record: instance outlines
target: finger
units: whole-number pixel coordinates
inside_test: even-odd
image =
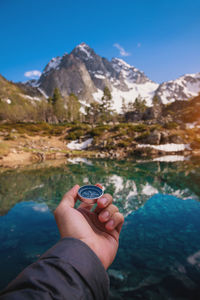
[[[99,183],[97,183],[94,185],[102,189],[103,191],[103,186]]]
[[[110,205],[113,201],[113,199],[111,195],[109,194],[104,194],[102,197],[97,200],[97,206],[95,210],[95,213],[99,213],[101,210]]]
[[[81,187],[79,185],[75,185],[72,189],[67,192],[63,197],[60,204],[62,205],[64,205],[62,204],[67,205],[73,208],[77,200],[78,189]]]
[[[111,204],[110,205],[101,211],[98,216],[99,221],[104,223],[105,222],[109,220],[111,217],[112,219],[113,214],[114,214],[119,211],[117,207],[115,205]]]
[[[115,229],[119,232],[118,230],[122,227],[124,220],[124,218],[122,214],[118,212],[116,212],[109,221],[105,224],[105,228],[109,231],[111,231]]]
[[[116,228],[117,232],[120,234],[122,227],[124,223],[124,219],[123,222],[120,223]]]

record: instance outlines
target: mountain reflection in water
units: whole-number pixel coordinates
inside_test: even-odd
[[[101,182],[109,193],[113,195],[116,204],[125,216],[125,222],[121,235],[120,245],[117,257],[109,271],[111,282],[111,292],[110,299],[200,299],[200,293],[198,289],[200,278],[200,204],[198,200],[200,196],[200,160],[192,160],[169,163],[165,162],[137,162],[133,161],[81,160],[58,167],[37,166],[33,169],[7,171],[0,173],[0,235],[0,251],[1,255],[0,270],[0,288],[2,288],[26,266],[36,260],[41,254],[58,240],[59,236],[53,216],[52,211],[58,204],[63,194],[76,183],[80,185],[91,183]]]

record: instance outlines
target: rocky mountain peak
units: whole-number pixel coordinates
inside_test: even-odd
[[[95,53],[93,49],[89,47],[86,43],[84,43],[84,42],[80,44],[74,48],[74,49],[71,53],[83,60],[87,60],[86,61],[94,58],[95,57]]]
[[[48,64],[46,66],[43,72],[44,73],[48,73],[50,70],[55,69],[59,69],[59,66],[62,59],[62,56],[58,56],[53,58],[52,58]]]
[[[111,61],[111,63],[114,69],[119,73],[121,72],[122,76],[128,83],[133,83],[142,84],[146,82],[151,82],[151,80],[141,71],[133,66],[130,65],[123,60],[119,58],[113,58]]]
[[[83,100],[89,103],[95,100],[100,102],[106,85],[109,88],[113,99],[113,108],[120,113],[123,101],[127,106],[129,102],[133,102],[139,96],[146,100],[147,106],[152,106],[152,100],[155,94],[164,104],[179,100],[184,100],[196,96],[200,91],[200,73],[194,74],[187,74],[177,79],[159,84],[154,82],[147,77],[144,72],[129,64],[120,58],[114,58],[110,61],[99,55],[89,46],[83,42],[75,47],[70,54],[65,53],[63,56],[59,56],[52,58],[45,68],[41,76],[38,81],[30,82],[30,85],[34,86],[44,92],[48,96],[52,96],[55,87],[59,88],[63,96],[67,96],[71,93],[76,94],[80,100]]]

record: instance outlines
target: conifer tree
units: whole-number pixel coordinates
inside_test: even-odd
[[[157,105],[160,104],[161,101],[160,100],[157,95],[155,95],[152,100],[153,105]]]
[[[146,100],[141,98],[140,94],[135,100],[135,103],[134,101],[133,106],[134,110],[136,110],[140,112],[144,112],[145,111],[147,107],[146,104]]]
[[[108,87],[106,86],[104,89],[104,93],[101,100],[102,100],[102,102],[99,106],[100,112],[100,116],[102,121],[109,121],[111,119],[112,109],[111,110],[112,102],[112,96],[110,91]]]
[[[64,106],[64,102],[62,97],[58,88],[55,88],[54,91],[53,96],[50,100],[52,104],[53,108],[53,111],[58,120],[58,121],[62,122],[66,117],[66,112]]]
[[[73,93],[71,93],[68,98],[67,101],[67,117],[68,121],[73,122],[80,121],[80,108],[81,106],[77,96]]]
[[[127,111],[127,106],[125,102],[125,100],[126,99],[122,98],[122,105],[121,109],[123,114],[125,114]]]

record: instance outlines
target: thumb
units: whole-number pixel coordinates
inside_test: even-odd
[[[62,205],[63,204],[67,205],[73,208],[76,202],[77,198],[78,190],[80,187],[79,185],[76,185],[66,193],[63,197],[60,204]]]

